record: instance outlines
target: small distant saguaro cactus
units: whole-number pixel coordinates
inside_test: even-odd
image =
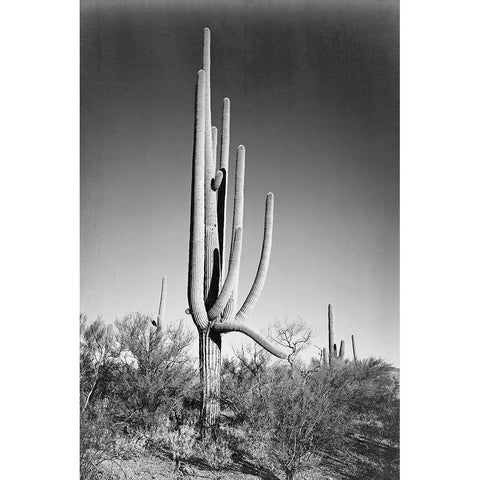
[[[156,320],[152,320],[152,325],[158,329],[162,328],[163,321],[165,314],[166,301],[167,287],[167,277],[163,275],[162,280],[161,292],[160,297],[159,308]]]
[[[351,337],[352,349],[354,360],[355,363],[357,363],[357,359],[355,343],[354,335],[352,333]]]
[[[238,284],[242,244],[243,224],[245,149],[241,144],[237,149],[233,209],[232,236],[227,268],[225,250],[225,236],[228,174],[230,139],[230,99],[224,98],[222,121],[219,167],[217,169],[217,129],[211,125],[210,62],[210,29],[204,28],[203,67],[197,74],[195,105],[194,145],[192,175],[188,283],[189,312],[199,332],[199,362],[202,391],[202,406],[201,419],[203,431],[218,424],[220,410],[221,335],[231,332],[243,332],[272,354],[280,358],[286,358],[286,352],[244,321],[251,313],[263,288],[269,264],[272,241],[274,197],[272,193],[268,193],[266,200],[263,242],[259,265],[252,287],[241,307],[237,309]]]
[[[329,349],[329,364],[331,365],[337,360],[344,360],[344,355],[345,345],[343,340],[341,340],[340,347],[337,351],[337,346],[335,342],[334,323],[333,308],[332,304],[328,304],[328,327]]]

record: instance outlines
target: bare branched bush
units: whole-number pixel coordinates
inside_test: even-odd
[[[287,320],[275,323],[273,329],[269,332],[269,336],[278,344],[286,348],[289,352],[287,360],[292,368],[295,366],[299,366],[299,355],[305,348],[309,346],[313,333],[312,329],[301,319],[294,320],[296,321]]]

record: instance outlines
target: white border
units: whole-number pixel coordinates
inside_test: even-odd
[[[479,318],[476,300],[479,294],[479,183],[478,124],[479,101],[478,4],[473,1],[401,1],[401,321],[402,479],[475,478],[479,420],[476,390],[479,377],[477,343]],[[77,330],[79,270],[79,181],[78,62],[79,15],[77,2],[59,0],[46,2],[30,1],[2,3],[1,47],[2,51],[2,175],[1,202],[3,227],[1,236],[3,317],[2,322],[2,471],[4,478],[78,478],[78,341]]]
[[[2,417],[2,478],[66,479],[79,477],[78,470],[78,328],[79,282],[79,5],[75,1],[40,1],[3,2],[0,36],[2,66],[1,81],[2,143],[1,164],[2,254],[2,379],[0,396]]]
[[[478,353],[475,347],[479,332],[477,300],[479,289],[479,187],[478,120],[479,102],[478,3],[470,1],[451,2],[441,1],[405,1],[401,2],[401,406],[401,474],[403,479],[437,479],[474,478],[478,473],[476,450],[479,425],[478,398],[474,393],[478,382]]]

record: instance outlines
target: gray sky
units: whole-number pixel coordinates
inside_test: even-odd
[[[81,310],[92,319],[101,313],[107,322],[133,311],[156,312],[162,275],[168,275],[167,320],[174,321],[183,318],[194,327],[184,312],[186,305],[191,162],[193,139],[193,106],[196,72],[201,68],[203,27],[208,26],[212,33],[212,124],[220,126],[222,98],[231,98],[231,175],[236,145],[246,145],[245,226],[239,298],[243,300],[254,278],[261,248],[265,195],[271,190],[275,195],[274,236],[269,276],[250,322],[262,330],[279,319],[300,317],[316,329],[315,345],[326,346],[327,303],[334,303],[337,338],[347,340],[347,355],[351,354],[349,339],[354,332],[359,356],[378,356],[399,365],[399,153],[398,80],[398,1],[200,1],[122,1],[83,1],[81,19]],[[239,333],[224,336],[227,354],[230,344],[245,340]]]

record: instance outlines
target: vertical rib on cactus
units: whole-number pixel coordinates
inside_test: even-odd
[[[161,291],[160,300],[157,318],[157,327],[160,329],[164,319],[166,305],[167,285],[167,277],[163,275],[162,280],[162,284]]]
[[[333,308],[332,304],[328,304],[328,336],[329,342],[328,346],[329,352],[329,360],[331,364],[334,357],[334,345],[335,341],[334,336],[334,327]]]
[[[212,146],[213,160],[213,164],[216,165],[217,153],[217,146],[218,132],[216,127],[214,126],[212,126],[211,134],[212,136]]]
[[[356,354],[355,341],[353,333],[351,336],[352,347],[354,362],[357,363],[357,356]]]

